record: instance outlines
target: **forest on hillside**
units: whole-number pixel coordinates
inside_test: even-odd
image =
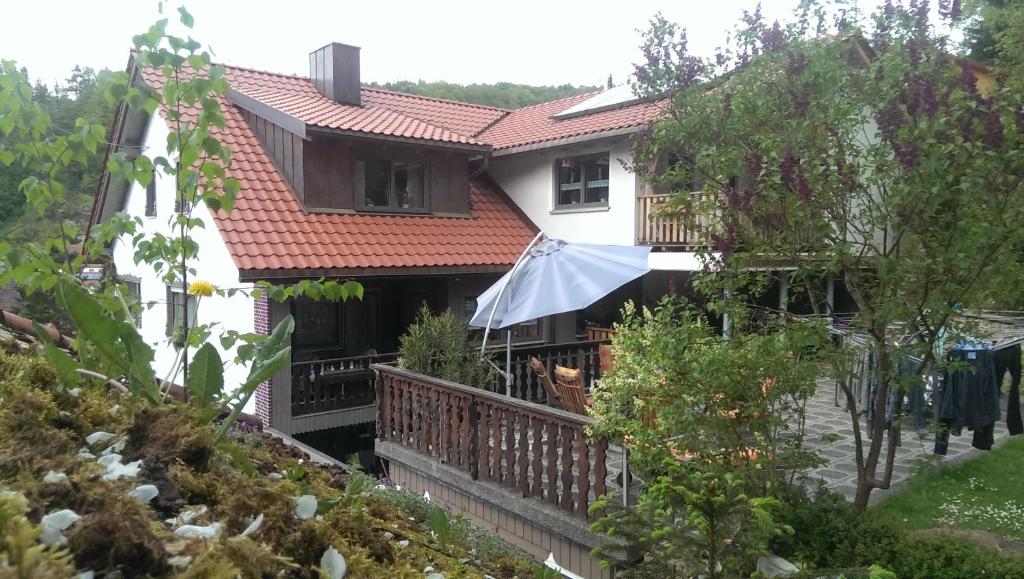
[[[559,99],[597,90],[602,87],[594,86],[577,86],[566,84],[557,86],[549,85],[540,86],[502,82],[490,84],[483,83],[461,84],[442,81],[412,81],[405,80],[383,83],[368,83],[372,87],[429,97],[446,99],[499,108],[513,109]]]

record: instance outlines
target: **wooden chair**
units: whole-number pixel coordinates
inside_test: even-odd
[[[604,374],[612,370],[614,366],[614,357],[611,345],[609,344],[601,344],[599,347],[599,358],[602,374]]]
[[[530,356],[530,362],[532,367],[538,378],[538,380],[544,388],[547,396],[548,405],[564,410],[560,394],[557,388],[552,382],[548,375],[544,364],[538,358]]]
[[[554,373],[557,386],[560,395],[563,409],[570,412],[583,415],[587,415],[587,407],[591,404],[585,394],[581,370],[556,365]]]

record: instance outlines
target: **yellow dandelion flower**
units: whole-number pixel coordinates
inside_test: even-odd
[[[216,288],[211,282],[200,280],[191,283],[188,288],[188,294],[204,297],[212,296]]]

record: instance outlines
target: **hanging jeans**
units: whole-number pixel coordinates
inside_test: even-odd
[[[1011,384],[1008,397],[1006,420],[1008,430],[1011,435],[1016,435],[1024,432],[1024,423],[1022,419],[1020,405],[1020,387],[1022,370],[1021,365],[1021,348],[1020,343],[1012,346],[995,351],[994,355],[995,374],[997,382],[1001,384],[1005,373],[1009,371],[1011,378]]]

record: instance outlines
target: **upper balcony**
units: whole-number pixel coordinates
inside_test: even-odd
[[[637,197],[638,207],[637,211],[636,244],[655,247],[655,251],[693,251],[706,241],[709,228],[718,217],[714,212],[703,212],[693,215],[670,204],[673,194],[646,193]],[[693,193],[695,207],[705,206],[713,194],[702,192]]]

